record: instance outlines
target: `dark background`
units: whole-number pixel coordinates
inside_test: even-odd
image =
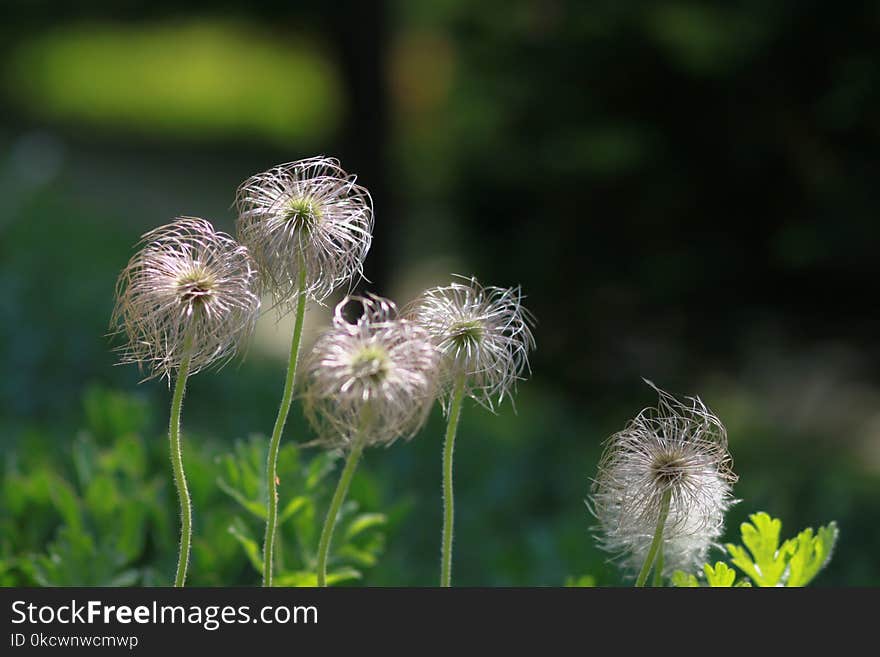
[[[120,390],[143,401],[159,455],[169,393],[162,382],[138,384],[134,368],[115,368],[108,326],[116,279],[140,234],[181,214],[204,216],[232,233],[234,189],[245,177],[279,163],[322,153],[337,156],[373,194],[377,226],[363,286],[403,302],[453,273],[476,274],[484,284],[521,285],[538,320],[531,378],[519,386],[516,415],[507,405],[496,418],[468,405],[457,446],[456,583],[490,585],[560,585],[568,576],[592,575],[599,584],[616,584],[620,576],[593,544],[584,503],[603,440],[655,399],[641,376],[674,393],[700,395],[727,425],[739,480],[727,538],[748,513],[762,509],[784,519],[784,535],[836,519],[842,531],[839,550],[817,585],[880,585],[880,411],[877,280],[880,137],[880,4],[803,2],[350,2],[173,3],[169,2],[4,2],[0,46],[0,423],[7,485],[43,458],[63,466],[83,417],[86,390]],[[441,416],[436,412],[424,433],[408,444],[368,453],[354,491],[365,507],[394,508],[384,553],[363,584],[434,584],[439,566]],[[192,379],[184,417],[185,430],[218,447],[271,427],[281,388],[289,326],[268,315],[244,363]],[[35,532],[18,516],[8,524],[28,539],[4,538],[3,557],[41,549],[58,528],[48,519]],[[307,321],[312,337],[326,319],[326,309],[313,308]],[[295,409],[286,441],[309,434]],[[160,457],[154,474],[168,486]]]

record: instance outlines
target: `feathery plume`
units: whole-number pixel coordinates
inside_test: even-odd
[[[140,248],[120,274],[117,284],[117,299],[111,322],[128,340],[121,349],[120,363],[136,363],[148,372],[147,379],[159,376],[170,378],[186,356],[190,358],[189,374],[193,374],[210,365],[222,363],[233,356],[239,344],[251,334],[259,311],[258,278],[256,267],[247,250],[225,233],[216,231],[210,222],[200,218],[182,217],[142,235]]]
[[[291,309],[299,293],[304,292],[308,298],[320,303],[336,288],[363,275],[362,266],[372,240],[373,216],[372,200],[366,188],[356,184],[356,176],[345,172],[335,158],[316,157],[277,166],[249,178],[241,184],[236,194],[235,205],[238,213],[237,228],[239,240],[249,248],[261,272],[266,286],[281,309]]]
[[[536,347],[531,328],[535,320],[523,305],[521,288],[482,287],[475,277],[468,278],[460,277],[465,281],[426,290],[405,309],[404,315],[425,329],[431,336],[441,353],[442,380],[446,393],[442,401],[448,407],[450,393],[455,381],[464,376],[466,394],[491,411],[513,392],[517,381],[523,379],[523,372],[529,370],[528,353]]]
[[[320,436],[318,442],[330,447],[348,447],[359,436],[365,445],[389,445],[399,437],[412,437],[423,425],[435,395],[439,354],[425,331],[410,321],[398,318],[395,303],[374,294],[363,297],[346,297],[336,306],[332,328],[318,339],[307,361],[304,400],[306,414]],[[362,313],[353,323],[345,319],[343,310],[351,303],[361,304]]]
[[[707,552],[722,533],[725,513],[732,503],[731,491],[737,477],[732,470],[732,459],[728,450],[726,430],[719,419],[695,396],[684,403],[645,380],[660,395],[657,406],[642,410],[625,428],[607,439],[587,505],[598,520],[597,535],[600,547],[614,554],[626,569],[635,572],[641,567],[647,556],[660,519],[664,496],[668,495],[668,513],[663,529],[663,573],[668,575],[677,570],[694,571],[705,562]]]

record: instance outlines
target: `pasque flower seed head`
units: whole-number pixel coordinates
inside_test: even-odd
[[[117,284],[117,299],[111,323],[128,338],[121,350],[121,363],[135,363],[149,371],[148,378],[171,375],[187,356],[190,360],[190,375],[216,362],[221,363],[233,356],[238,346],[252,332],[259,310],[258,273],[248,250],[224,233],[216,231],[210,222],[200,218],[182,217],[142,235],[140,248],[120,274]]]
[[[282,309],[291,308],[299,292],[304,292],[310,299],[321,302],[336,288],[362,275],[362,266],[372,240],[373,210],[371,197],[365,188],[356,184],[356,176],[346,173],[335,158],[316,157],[280,165],[248,178],[238,189],[235,201],[238,214],[237,227],[239,240],[249,248],[259,267],[265,285]]]
[[[318,442],[331,447],[348,447],[358,437],[367,445],[390,444],[400,437],[412,437],[423,425],[435,395],[439,354],[426,331],[408,320],[398,318],[396,306],[390,300],[369,294],[365,297],[346,297],[336,306],[332,328],[319,337],[305,365],[306,378],[304,400],[306,414],[320,436]],[[350,304],[360,304],[361,314],[353,323],[345,319],[344,310]]]
[[[704,564],[708,548],[722,535],[725,512],[733,502],[731,492],[737,477],[732,470],[732,460],[728,450],[726,429],[699,398],[686,398],[685,404],[648,382],[659,394],[658,406],[644,409],[624,429],[609,438],[601,458],[588,505],[598,520],[597,532],[600,546],[618,557],[626,568],[634,572],[644,563],[659,521],[664,494],[669,493],[669,509],[663,532],[664,573],[669,574],[678,569],[691,571]]]
[[[428,331],[442,355],[442,378],[448,395],[457,379],[464,377],[466,394],[491,410],[513,392],[516,383],[528,369],[528,353],[536,347],[531,329],[534,319],[522,304],[521,288],[484,287],[474,278],[462,278],[462,282],[454,282],[450,285],[428,289],[407,307],[404,315]]]

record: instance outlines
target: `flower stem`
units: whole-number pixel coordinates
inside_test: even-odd
[[[272,586],[273,568],[273,553],[275,544],[278,502],[277,482],[277,461],[281,438],[291,405],[304,319],[306,299],[305,289],[305,269],[300,262],[295,321],[283,394],[270,441],[267,462],[267,520],[263,554],[263,587]]]
[[[669,510],[671,498],[671,489],[667,489],[663,494],[655,533],[647,556],[635,583],[636,588],[644,586],[658,551],[661,547],[663,539],[663,533]]]
[[[188,331],[184,344],[183,351],[184,355],[178,371],[173,393],[169,425],[170,452],[174,478],[181,510],[181,533],[178,563],[174,587],[184,587],[190,552],[192,525],[192,515],[191,502],[184,470],[180,434],[180,421],[183,401],[191,360],[192,332]]]
[[[440,585],[444,587],[451,587],[451,575],[454,511],[453,478],[453,460],[454,444],[464,395],[465,377],[460,375],[455,383],[449,414],[447,429],[445,437],[443,461],[443,487],[444,509],[444,523],[442,533],[441,571]]]
[[[652,587],[662,587],[663,583],[663,578],[662,574],[664,562],[664,552],[663,545],[662,542],[658,549],[653,569],[654,571],[652,583]]]
[[[363,433],[357,437],[348,457],[330,505],[323,527],[319,542],[317,566],[317,586],[326,587],[326,567],[330,545],[338,514],[347,493],[350,484],[364,448]]]

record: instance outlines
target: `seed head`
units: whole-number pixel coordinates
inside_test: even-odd
[[[304,404],[306,415],[320,436],[318,442],[329,447],[347,448],[359,434],[367,445],[389,445],[399,437],[411,438],[423,425],[435,395],[439,354],[425,331],[410,321],[398,318],[396,306],[387,299],[372,295],[365,297],[347,297],[336,306],[332,328],[319,337],[305,365],[306,378]],[[360,304],[361,314],[353,323],[345,319],[344,310],[351,303]]]
[[[617,556],[626,569],[634,573],[641,567],[646,557],[659,520],[664,493],[670,491],[670,504],[663,534],[664,575],[679,569],[691,571],[704,564],[708,549],[722,534],[725,513],[732,503],[731,490],[737,478],[732,469],[732,459],[728,451],[726,430],[719,419],[711,413],[699,398],[689,398],[683,403],[646,381],[659,395],[658,406],[644,409],[626,428],[610,437],[606,443],[588,505],[600,524],[596,527],[599,546]]]
[[[237,190],[235,205],[238,213],[237,228],[239,240],[249,248],[259,268],[266,286],[281,309],[290,309],[300,291],[304,291],[310,299],[320,302],[338,287],[362,275],[362,266],[372,240],[373,216],[372,201],[368,191],[355,183],[357,176],[346,173],[335,158],[317,157],[280,165],[248,178]],[[299,280],[302,269],[305,275],[304,289],[300,290]]]
[[[532,316],[522,304],[521,288],[482,287],[476,278],[462,278],[464,283],[454,282],[447,286],[430,288],[407,307],[405,315],[428,331],[442,355],[441,366],[442,382],[445,388],[444,403],[448,402],[449,394],[456,378],[465,377],[466,394],[491,411],[514,391],[516,382],[523,379],[523,373],[529,369],[528,353],[536,347],[531,327],[535,323]]]
[[[117,332],[126,334],[127,344],[121,347],[120,363],[136,363],[148,372],[147,379],[159,376],[171,377],[186,355],[190,357],[190,375],[212,364],[220,364],[232,357],[240,343],[250,335],[258,315],[260,300],[255,291],[258,283],[257,269],[247,250],[225,233],[215,231],[210,222],[198,218],[182,217],[142,235],[140,248],[120,274],[117,284],[117,299],[111,322]]]

